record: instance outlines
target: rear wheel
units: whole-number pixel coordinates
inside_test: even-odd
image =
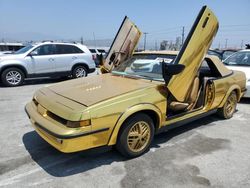
[[[22,84],[24,80],[24,76],[25,78],[23,71],[17,68],[13,68],[15,67],[11,68],[8,68],[2,72],[1,79],[4,85],[7,86],[13,87],[14,86],[18,86]]]
[[[137,114],[126,121],[123,125],[119,133],[117,142],[116,147],[119,152],[126,157],[131,158],[137,157],[141,155],[147,151],[148,150],[153,139],[154,133],[154,127],[152,119],[148,116],[146,114],[140,113],[141,114]]]
[[[87,70],[84,66],[80,65],[78,66],[77,66],[73,69],[72,74],[73,78],[75,78],[86,77],[88,73],[87,74]]]
[[[217,110],[219,111],[217,112],[219,116],[225,119],[228,119],[232,117],[236,109],[237,103],[237,96],[235,91],[233,91],[228,97],[223,107]]]

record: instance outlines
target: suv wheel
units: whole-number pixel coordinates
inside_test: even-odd
[[[75,78],[86,77],[88,73],[87,72],[86,68],[85,67],[80,65],[81,66],[76,66],[73,70],[72,74],[73,78]]]
[[[116,147],[119,152],[126,157],[131,158],[137,157],[145,153],[149,148],[154,136],[154,126],[153,122],[151,118],[145,114],[141,113],[140,113],[133,116],[124,123],[119,133],[117,140]]]
[[[4,85],[7,86],[13,87],[14,86],[18,86],[22,84],[24,80],[24,75],[23,71],[17,68],[8,68],[2,72],[1,79]]]

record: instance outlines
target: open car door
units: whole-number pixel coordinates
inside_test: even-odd
[[[201,10],[196,19],[182,47],[173,64],[185,66],[181,73],[171,76],[172,75],[167,75],[167,71],[163,71],[163,76],[166,82],[167,86],[169,90],[176,100],[180,102],[184,102],[185,98],[186,97],[193,82],[198,73],[199,68],[211,44],[213,39],[217,32],[219,25],[216,17],[210,9],[205,5]]]
[[[120,27],[112,44],[106,58],[103,62],[101,68],[101,72],[103,73],[112,71],[112,69],[127,59],[132,55],[134,50],[138,43],[141,35],[142,34],[135,24],[131,22],[127,16],[126,15]]]

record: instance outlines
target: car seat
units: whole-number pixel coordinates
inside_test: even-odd
[[[194,79],[194,80],[184,102],[174,101],[172,101],[170,102],[168,107],[169,109],[170,110],[174,112],[183,111],[187,111],[192,110],[195,106],[198,99],[198,98],[200,91],[199,87],[200,83],[199,78],[197,75]]]

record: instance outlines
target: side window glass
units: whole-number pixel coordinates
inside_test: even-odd
[[[56,45],[56,54],[64,54],[64,50],[63,45]]]
[[[71,46],[71,49],[73,53],[84,53],[81,49],[75,46]]]
[[[95,49],[89,49],[91,53],[96,53]]]
[[[43,56],[44,55],[51,55],[55,54],[55,45],[45,45],[41,46],[37,48],[31,52],[33,56],[34,55],[39,55]]]
[[[201,65],[202,68],[209,68],[208,64],[206,60],[203,60],[202,64]]]
[[[74,46],[68,45],[56,45],[57,50],[57,54],[71,54],[80,53],[84,53],[82,50]]]
[[[233,51],[225,51],[223,54],[223,60],[230,56],[230,55],[234,53]]]
[[[243,65],[250,65],[250,53],[245,52],[243,55],[243,58],[242,56],[240,64]]]

